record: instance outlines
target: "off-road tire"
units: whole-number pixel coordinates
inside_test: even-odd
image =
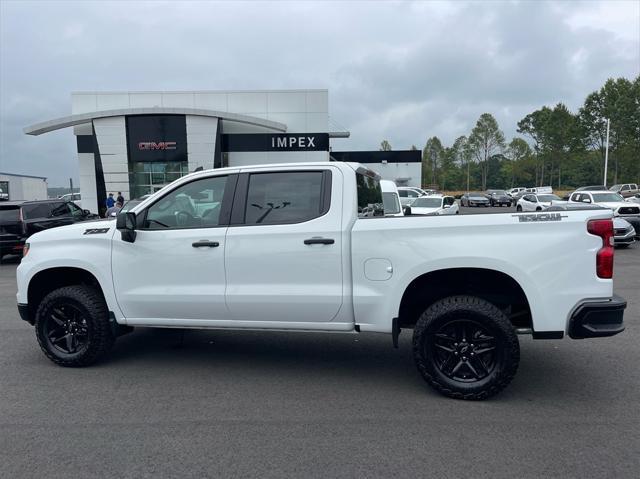
[[[35,320],[35,329],[38,342],[45,355],[53,362],[61,366],[70,367],[84,367],[94,363],[106,355],[114,344],[115,336],[110,323],[106,304],[101,294],[93,288],[83,285],[74,285],[57,289],[46,295],[37,308]],[[87,332],[86,344],[80,351],[73,353],[64,353],[55,348],[47,337],[48,328],[47,323],[52,321],[53,308],[59,308],[62,306],[71,308],[79,314],[83,320],[83,325]]]
[[[518,338],[512,325],[504,313],[491,303],[483,299],[471,296],[451,296],[438,301],[427,308],[416,323],[413,335],[413,353],[417,368],[427,383],[444,395],[457,399],[478,400],[489,398],[504,389],[513,379],[518,369],[520,354]],[[446,375],[441,369],[436,356],[436,334],[453,322],[462,324],[466,321],[470,321],[488,332],[493,336],[495,343],[494,356],[491,368],[485,377],[474,382],[462,382]],[[458,360],[457,355],[454,361]]]

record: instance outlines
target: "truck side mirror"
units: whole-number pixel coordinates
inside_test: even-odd
[[[408,205],[407,205],[403,207],[403,214],[406,216],[410,216],[411,214],[411,207]]]
[[[136,231],[137,223],[136,214],[132,212],[126,212],[119,214],[116,218],[116,227],[121,233],[121,238],[123,241],[133,243],[136,238]]]

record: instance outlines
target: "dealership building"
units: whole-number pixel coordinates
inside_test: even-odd
[[[351,152],[333,148],[333,141],[344,142],[349,135],[348,131],[330,127],[327,90],[271,90],[263,91],[131,92],[81,92],[72,94],[72,115],[25,127],[24,132],[30,135],[38,135],[71,126],[76,137],[82,206],[96,212],[103,205],[108,193],[122,192],[127,199],[153,192],[183,175],[201,168],[205,169],[258,164],[321,161],[358,161],[369,164],[386,178],[394,180],[399,184],[420,185],[420,152]]]

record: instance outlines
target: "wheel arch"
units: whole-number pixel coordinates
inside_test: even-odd
[[[434,270],[423,274],[412,280],[403,293],[398,312],[398,327],[403,328],[412,328],[424,310],[433,303],[448,296],[459,295],[468,295],[480,297],[494,304],[506,314],[515,328],[533,328],[533,322],[530,304],[526,294],[518,282],[511,276],[503,272],[487,268],[471,267],[457,267],[453,268]]]
[[[78,267],[51,267],[39,271],[33,275],[28,284],[27,292],[28,308],[28,321],[33,324],[35,321],[35,314],[38,306],[44,297],[51,292],[62,287],[74,285],[87,285],[97,290],[102,297],[106,301],[104,290],[95,275],[86,269]]]

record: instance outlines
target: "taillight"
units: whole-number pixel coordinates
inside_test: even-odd
[[[599,278],[611,279],[613,275],[614,251],[614,238],[613,221],[610,219],[599,219],[597,220],[589,220],[587,224],[587,229],[589,233],[598,236],[602,238],[603,243],[602,247],[598,250],[596,258],[596,273]]]

